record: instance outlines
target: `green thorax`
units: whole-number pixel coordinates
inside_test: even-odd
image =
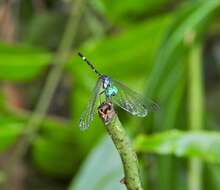
[[[116,95],[118,92],[118,91],[117,87],[112,85],[111,83],[105,90],[105,94],[107,97],[111,97]]]

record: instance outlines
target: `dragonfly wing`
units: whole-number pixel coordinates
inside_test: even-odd
[[[118,81],[114,80],[112,80],[114,87],[115,85],[118,89],[118,92],[112,99],[114,103],[123,109],[127,111],[133,115],[139,116],[141,117],[145,117],[148,113],[149,112],[157,110],[159,107],[156,103],[151,100],[147,100],[143,98],[137,93]]]
[[[89,126],[89,125],[93,119],[95,109],[97,102],[98,96],[102,85],[102,81],[103,80],[99,79],[96,84],[93,90],[92,95],[85,110],[82,114],[80,118],[80,121],[79,126],[81,130],[86,130]]]

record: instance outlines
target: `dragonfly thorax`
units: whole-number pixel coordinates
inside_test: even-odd
[[[112,86],[110,86],[105,89],[105,93],[106,97],[110,97],[114,96],[118,93],[118,89],[114,86],[110,85]]]
[[[105,96],[107,97],[111,97],[116,95],[118,91],[118,89],[114,86],[112,84],[111,78],[107,76],[103,76],[101,77],[102,81],[102,86],[104,90]]]

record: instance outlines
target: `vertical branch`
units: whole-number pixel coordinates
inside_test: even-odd
[[[60,80],[64,66],[64,65],[67,60],[69,56],[68,56],[72,47],[77,31],[80,19],[82,15],[85,4],[85,0],[76,0],[72,3],[70,16],[59,47],[57,53],[52,61],[54,65],[47,78],[45,85],[43,89],[35,110],[31,116],[27,124],[25,134],[18,143],[14,152],[12,156],[6,169],[7,173],[7,179],[13,180],[14,178],[15,169],[16,165],[21,165],[22,159],[27,150],[36,134],[38,130],[40,125],[46,114],[50,104],[51,100]],[[10,182],[5,183],[5,189],[10,189]]]
[[[138,166],[138,162],[136,154],[133,149],[132,144],[125,130],[121,124],[115,112],[111,103],[102,103],[98,110],[101,118],[106,126],[107,131],[111,137],[113,142],[116,147],[118,152],[120,155],[123,165],[125,177],[124,178],[121,182],[123,182],[126,186],[128,190],[143,190],[140,179]]]
[[[53,61],[54,65],[54,66],[48,76],[44,87],[42,91],[42,93],[36,106],[36,108],[34,112],[30,118],[28,123],[27,126],[27,130],[26,135],[29,139],[30,140],[34,137],[36,132],[38,129],[40,124],[45,116],[50,104],[51,100],[60,80],[64,66],[65,63],[68,59],[69,54],[76,35],[77,30],[79,22],[81,17],[84,4],[83,0],[76,0],[72,5],[70,17],[67,24],[61,43]]]
[[[189,113],[188,117],[189,121],[189,126],[191,130],[198,130],[202,129],[203,125],[203,108],[204,104],[203,97],[204,99],[202,72],[202,60],[201,62],[202,54],[202,48],[200,43],[196,42],[194,42],[190,50],[189,55],[189,63],[188,67],[189,81],[189,86],[188,103]],[[188,182],[189,190],[201,190],[202,188],[202,163],[199,159],[195,158],[189,160],[189,167]]]
[[[63,70],[64,64],[68,59],[68,55],[71,49],[77,31],[77,27],[79,23],[79,21],[81,17],[83,6],[84,5],[83,0],[76,0],[72,5],[71,14],[65,31],[60,45],[56,56],[53,62],[54,66],[49,75],[47,79],[46,83],[44,87],[38,103],[36,107],[35,111],[30,119],[28,124],[30,132],[31,131],[35,131],[35,128],[39,128],[38,127],[45,115],[47,111],[51,101],[53,95],[59,82]]]

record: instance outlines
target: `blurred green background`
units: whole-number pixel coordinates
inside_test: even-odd
[[[0,5],[0,188],[10,190],[125,190],[125,186],[119,183],[123,176],[121,161],[97,114],[89,129],[84,132],[80,131],[78,125],[80,116],[88,101],[97,78],[87,65],[76,55],[80,50],[101,72],[123,82],[136,91],[142,94],[144,98],[150,98],[157,101],[161,109],[145,118],[137,118],[130,115],[121,109],[117,109],[118,114],[121,121],[131,137],[138,155],[142,181],[145,190],[216,190],[220,189],[220,68],[220,0],[129,0],[125,1],[111,0],[1,0]]]

